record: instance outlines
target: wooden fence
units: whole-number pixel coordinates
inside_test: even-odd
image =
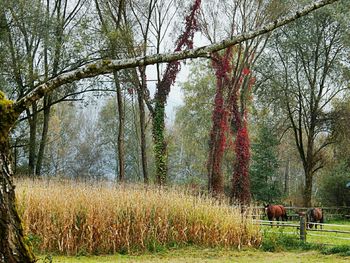
[[[350,225],[326,224],[328,223],[312,223],[315,227],[314,229],[307,228],[308,223],[306,219],[306,214],[302,212],[298,215],[299,218],[298,223],[289,222],[285,221],[273,221],[253,219],[253,222],[256,224],[268,226],[289,227],[293,227],[299,230],[299,234],[300,240],[305,241],[307,236],[317,236],[321,237],[326,235],[314,234],[318,232],[321,233],[340,233],[349,235],[349,237],[335,237],[333,238],[345,239],[350,241]],[[332,227],[338,227],[344,228],[349,230],[344,230],[332,229]],[[316,225],[320,228],[316,229]]]
[[[323,212],[324,217],[326,221],[332,219],[349,219],[350,221],[350,207],[344,207],[321,207]],[[289,221],[290,220],[299,220],[299,213],[301,212],[305,212],[310,208],[304,207],[300,207],[286,206],[287,213]],[[253,208],[254,214],[253,212],[255,218],[261,218],[265,217],[264,207],[255,207]]]

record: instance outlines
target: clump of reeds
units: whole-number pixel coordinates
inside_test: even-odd
[[[19,209],[23,218],[25,230],[30,240],[39,252],[52,252],[71,255],[76,254],[124,253],[137,250],[155,250],[161,247],[180,246],[189,244],[203,246],[241,247],[246,246],[258,246],[261,242],[261,235],[257,226],[253,225],[250,217],[242,216],[240,208],[233,208],[225,204],[218,204],[208,197],[193,196],[177,190],[161,190],[157,188],[137,186],[117,186],[99,183],[94,185],[72,182],[49,182],[22,180],[17,183],[17,193]]]

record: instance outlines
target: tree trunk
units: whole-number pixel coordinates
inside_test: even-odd
[[[250,181],[249,174],[250,152],[250,143],[247,120],[247,103],[249,99],[248,93],[249,94],[253,84],[249,71],[248,65],[244,65],[247,67],[241,69],[236,78],[240,78],[243,79],[242,83],[231,81],[231,87],[230,89],[231,95],[229,100],[231,120],[231,132],[235,137],[234,149],[236,158],[234,164],[234,170],[232,178],[232,202],[236,202],[244,206],[249,205],[251,201]],[[249,73],[244,73],[245,69]]]
[[[37,160],[35,172],[36,175],[39,176],[41,175],[42,165],[44,156],[45,148],[47,142],[47,138],[49,126],[50,115],[51,105],[50,107],[51,101],[51,95],[46,95],[44,98],[44,113],[43,126],[42,133]]]
[[[312,196],[312,190],[313,178],[313,174],[311,170],[309,169],[305,169],[305,184],[303,200],[304,204],[304,207],[311,207],[312,203],[311,204]]]
[[[35,262],[34,256],[25,241],[22,225],[17,209],[16,204],[14,188],[15,188],[12,181],[12,171],[10,166],[9,153],[6,146],[1,145],[0,158],[0,204],[1,202],[0,211],[0,263],[31,262]]]
[[[208,166],[207,164],[208,174],[208,190],[214,197],[218,197],[224,194],[224,180],[221,167],[222,165],[222,155],[218,156],[216,155],[217,151],[216,149],[221,146],[219,144],[220,140],[221,142],[221,136],[220,138],[221,133],[219,131],[219,134],[216,134],[220,137],[214,136],[216,138],[210,141],[209,146],[210,150],[209,151]]]
[[[236,158],[234,166],[234,170],[232,182],[232,201],[237,202],[242,205],[249,205],[251,200],[250,184],[249,173],[250,151],[249,135],[247,129],[247,124],[248,123],[244,122],[237,132],[235,144],[235,154]]]
[[[305,184],[303,200],[305,208],[306,207],[311,207],[312,196],[313,176],[313,171],[315,167],[315,163],[314,156],[315,156],[314,149],[316,134],[315,135],[316,125],[316,118],[314,112],[312,112],[311,115],[310,125],[309,132],[307,138],[307,147],[305,159],[303,160],[305,176]]]
[[[222,161],[226,145],[226,134],[228,130],[228,112],[226,111],[224,103],[225,99],[224,91],[227,86],[227,76],[231,68],[224,66],[229,64],[230,48],[225,50],[225,54],[221,57],[215,55],[215,59],[212,59],[212,65],[215,70],[216,80],[216,92],[214,102],[214,107],[212,115],[212,127],[209,142],[209,155],[207,163],[208,177],[208,190],[213,196],[218,197],[224,194],[224,180],[222,170]]]
[[[147,161],[146,144],[146,136],[145,131],[146,133],[145,116],[145,108],[142,94],[143,90],[139,90],[138,93],[138,100],[140,119],[140,129],[141,149],[141,157],[143,174],[144,182],[145,183],[147,184],[149,182],[148,173]]]
[[[29,148],[28,165],[29,171],[28,171],[30,176],[34,176],[35,172],[36,149],[36,142],[37,122],[37,103],[33,102],[31,106],[32,106],[32,113],[30,113],[30,110],[27,110],[27,114],[28,118],[30,133],[29,142]]]
[[[224,180],[222,172],[222,161],[225,145],[225,134],[226,130],[221,127],[226,123],[226,115],[221,113],[214,110],[213,115],[213,123],[212,130],[210,135],[209,148],[209,155],[207,163],[208,177],[208,190],[212,195],[216,197],[220,196],[224,194]]]
[[[290,159],[288,158],[286,162],[286,165],[284,175],[284,193],[287,195],[289,195],[289,181],[290,165]]]
[[[121,86],[120,87],[118,72],[114,70],[113,75],[114,73],[114,79],[117,93],[118,113],[119,122],[118,129],[118,148],[119,168],[118,181],[122,183],[125,179],[125,152],[124,139],[125,119],[125,115],[123,102]]]
[[[25,242],[22,224],[16,206],[16,202],[13,182],[12,178],[13,174],[10,163],[9,137],[9,132],[19,115],[12,109],[12,102],[4,98],[4,96],[0,91],[0,114],[1,118],[0,125],[0,263],[28,263],[35,262],[35,258],[31,250]]]
[[[153,135],[154,145],[155,163],[156,167],[156,180],[158,185],[163,185],[166,183],[167,171],[167,146],[164,135],[165,131],[165,103],[162,99],[157,99],[154,110],[153,123],[153,127],[152,131]]]

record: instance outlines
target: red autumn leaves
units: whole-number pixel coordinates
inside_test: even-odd
[[[247,100],[250,100],[250,90],[255,80],[251,75],[251,72],[248,66],[237,62],[236,60],[241,58],[234,57],[234,49],[230,48],[225,50],[223,54],[213,53],[212,65],[215,71],[216,79],[216,91],[214,103],[214,108],[212,116],[213,126],[210,134],[209,157],[208,161],[209,183],[209,189],[215,195],[219,195],[223,193],[224,187],[224,181],[222,171],[222,162],[225,151],[230,151],[234,153],[235,157],[233,165],[234,169],[232,177],[232,197],[233,201],[243,204],[249,204],[250,200],[249,166],[250,154],[250,145],[246,119],[247,117]],[[229,143],[233,138],[235,143]]]

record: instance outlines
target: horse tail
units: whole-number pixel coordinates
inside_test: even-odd
[[[324,213],[323,209],[320,209],[321,213],[321,216],[320,223],[324,223]]]

